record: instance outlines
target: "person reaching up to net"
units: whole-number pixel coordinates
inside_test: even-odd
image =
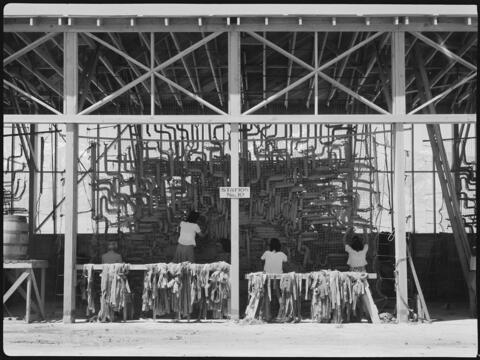
[[[261,260],[265,261],[264,268],[264,272],[272,274],[282,274],[284,264],[286,264],[288,259],[286,254],[281,251],[281,244],[278,238],[271,238],[269,245],[269,250],[265,251],[263,255],[261,256]],[[283,306],[283,302],[279,287],[280,279],[275,279],[273,282],[273,294],[272,301],[276,296],[276,301],[273,302],[274,306],[275,307],[271,308],[271,301],[265,301],[265,317],[269,323],[273,318],[272,314],[278,314],[279,309]]]
[[[366,255],[368,250],[368,244],[365,244],[361,237],[357,235],[353,235],[349,245],[346,240],[349,234],[349,231],[347,231],[344,237],[345,250],[348,254],[347,264],[350,268],[350,271],[361,272],[365,272],[367,263],[366,259]]]
[[[175,255],[173,261],[175,263],[179,263],[188,261],[192,263],[195,261],[194,254],[194,248],[196,245],[195,239],[197,234],[200,236],[204,236],[197,222],[200,216],[201,215],[197,212],[193,210],[188,214],[186,221],[181,221],[179,226],[180,232],[178,243]]]
[[[261,256],[261,260],[265,260],[264,270],[266,273],[270,273],[279,274],[283,273],[283,263],[288,261],[287,255],[281,251],[281,245],[279,239],[275,238],[271,238],[269,246],[269,250],[265,251],[263,255]]]

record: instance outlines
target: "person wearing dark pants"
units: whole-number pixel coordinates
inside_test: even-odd
[[[176,250],[173,262],[178,263],[185,262],[187,261],[193,263],[195,262],[194,249],[196,245],[195,239],[197,234],[200,236],[204,236],[197,222],[199,218],[200,214],[197,212],[192,210],[185,221],[180,222],[180,233]]]

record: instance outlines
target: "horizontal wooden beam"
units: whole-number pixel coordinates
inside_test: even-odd
[[[288,124],[295,123],[316,124],[320,123],[331,124],[360,124],[401,123],[424,124],[445,123],[449,124],[458,123],[476,123],[476,114],[426,114],[404,115],[364,114],[346,114],[294,115],[242,115],[238,116],[230,115],[109,115],[25,115],[3,114],[3,120],[5,124],[20,123],[53,123],[62,124],[67,123],[90,124],[195,124],[208,123],[212,124],[231,123],[251,124],[256,123]]]
[[[476,32],[478,23],[477,17],[460,17],[439,17],[436,26],[430,16],[408,16],[408,25],[401,21],[396,25],[394,16],[374,17],[370,16],[367,24],[364,17],[335,17],[335,25],[332,24],[332,17],[326,16],[303,16],[300,23],[297,16],[268,17],[268,23],[265,22],[265,17],[241,17],[241,21],[228,24],[227,17],[208,17],[202,18],[202,25],[199,26],[198,17],[170,17],[167,22],[163,17],[139,17],[135,19],[135,23],[132,27],[129,17],[103,17],[97,26],[98,15],[93,17],[85,17],[71,18],[70,26],[66,20],[59,23],[58,17],[36,17],[34,25],[30,25],[29,18],[21,17],[10,17],[4,18],[4,32],[201,32],[230,31],[268,31],[303,31],[334,32],[345,31],[349,32],[378,31],[456,32]]]
[[[153,264],[129,264],[129,271],[144,271],[148,270],[148,265],[155,265]],[[104,266],[104,264],[91,264],[94,271],[102,271]],[[78,272],[79,271],[83,270],[84,266],[83,264],[76,264],[75,268]],[[216,263],[210,263],[213,269],[214,268]],[[219,265],[222,262],[218,262]]]
[[[8,260],[3,262],[3,268],[8,269],[28,269],[43,268],[47,268],[48,266],[48,261],[46,260]]]
[[[282,275],[285,275],[283,274],[279,274],[267,273],[268,277],[272,279],[281,279]],[[377,273],[365,273],[366,280],[367,279],[377,279]],[[297,275],[301,275],[302,280],[303,279],[307,279],[310,275],[310,273],[297,273]],[[246,279],[244,280],[248,280],[251,274],[245,274],[244,278]]]

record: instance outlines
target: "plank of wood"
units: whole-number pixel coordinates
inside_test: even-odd
[[[46,270],[47,269],[43,268],[41,270],[41,285],[40,283],[41,291],[41,299],[42,303],[41,306],[43,309],[44,312],[45,310],[45,288],[46,274]]]
[[[32,278],[28,272],[27,273],[27,281],[26,300],[26,310],[25,321],[28,323],[30,323],[31,319],[31,292]]]
[[[417,275],[412,258],[410,252],[410,251],[407,246],[407,254],[410,266],[414,280],[422,309],[422,311],[425,315],[425,316],[428,321],[432,321],[431,320],[426,304],[420,284]]]
[[[377,279],[377,273],[367,273],[367,278],[368,280],[372,280]],[[269,277],[277,279],[280,279],[283,274],[267,274]],[[302,278],[302,280],[305,280],[309,275],[309,273],[303,273],[305,274],[300,274]],[[249,274],[245,274],[245,279],[248,280]]]
[[[376,306],[368,286],[366,286],[365,289],[365,294],[361,296],[361,300],[365,305],[369,313],[370,317],[371,320],[373,324],[378,324],[381,322],[379,317],[378,310]]]
[[[23,282],[29,275],[30,274],[26,271],[20,275],[14,283],[3,296],[3,303],[5,304],[6,302],[10,297]]]
[[[30,270],[30,277],[32,278],[32,282],[36,298],[38,304],[40,309],[40,313],[43,319],[45,319],[45,315],[44,310],[42,304],[43,302],[39,292],[35,275],[33,269]]]
[[[63,313],[63,323],[75,323],[75,301],[76,293],[75,284],[76,274],[75,270],[77,249],[78,211],[78,188],[77,184],[78,176],[78,169],[77,158],[78,160],[79,124],[66,123],[65,180],[65,207],[64,266]],[[67,115],[76,115],[78,112],[78,35],[75,33],[65,33],[64,36],[64,101],[63,112]]]
[[[48,261],[46,260],[4,260],[3,264],[3,268],[6,269],[22,269],[43,268],[48,268]]]

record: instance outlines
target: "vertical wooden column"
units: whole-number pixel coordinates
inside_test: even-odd
[[[33,271],[33,269],[25,269],[28,274],[27,280],[26,301],[26,310],[25,321],[28,323],[32,322],[31,321],[31,303],[32,305],[31,299],[32,279],[31,271]]]
[[[152,74],[150,78],[150,112],[153,117],[155,114],[155,76],[152,72]],[[150,36],[150,68],[152,71],[155,65],[155,33],[151,31]]]
[[[314,114],[318,116],[318,74],[319,73],[315,72],[314,79]],[[314,66],[316,70],[319,66],[318,61],[318,32],[314,32]]]
[[[405,170],[404,129],[402,122],[393,124],[394,146],[394,172],[393,201],[393,215],[395,235],[396,288],[396,299],[397,319],[401,322],[408,322],[408,299],[407,276],[407,261],[405,207],[405,188],[404,184]],[[406,113],[405,89],[405,36],[404,32],[392,32],[392,39],[391,53],[392,61],[392,113],[395,115],[402,115]]]
[[[76,273],[75,269],[76,261],[78,197],[77,198],[78,144],[78,124],[66,123],[65,182],[65,225],[64,260],[64,278],[63,323],[71,323],[75,321],[75,280]],[[71,32],[64,32],[64,96],[63,111],[65,115],[75,115],[77,111],[78,79],[78,51],[77,44],[78,40],[77,33]]]
[[[229,115],[241,115],[241,96],[240,83],[241,79],[240,58],[240,32],[234,31],[228,32],[228,88],[229,92],[228,111]],[[231,210],[230,214],[231,220],[231,268],[230,272],[231,290],[231,319],[238,320],[240,312],[239,305],[239,283],[240,279],[239,272],[239,199],[231,199]],[[230,187],[239,187],[239,123],[232,123],[230,136],[231,152],[231,160]]]
[[[460,179],[458,169],[461,163],[461,160],[459,154],[459,145],[461,141],[460,137],[459,128],[459,124],[452,124],[452,162],[451,169],[452,177],[456,195],[460,198],[461,186]]]
[[[39,148],[36,134],[37,128],[37,124],[30,124],[30,142],[34,153],[30,153],[31,161],[28,165],[29,165],[29,207],[28,211],[29,217],[28,221],[29,229],[29,252],[31,252],[33,248],[33,238],[35,233],[37,217],[36,205],[38,193],[38,173],[35,168],[34,161],[40,166],[39,156]]]

